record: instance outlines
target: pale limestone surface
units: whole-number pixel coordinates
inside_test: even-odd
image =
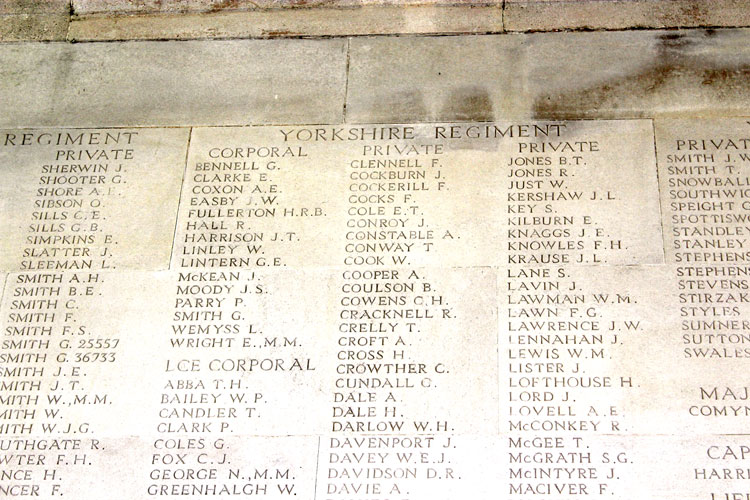
[[[553,118],[628,118],[673,115],[745,115],[749,65],[746,29],[605,33],[540,34],[426,38],[416,37],[390,37],[323,40],[180,42],[139,42],[108,44],[7,44],[0,47],[1,70],[0,99],[6,110],[0,122],[6,126],[211,125],[306,123],[442,121],[488,120],[518,117]]]
[[[476,5],[496,5],[502,8],[503,0],[340,0],[180,0],[79,0],[72,0],[74,13],[78,15],[97,14],[122,14],[165,12],[208,12],[271,9],[316,8],[322,7],[331,8],[341,8],[360,7],[370,5],[391,5],[401,7],[438,4],[471,6]]]
[[[746,0],[682,0],[678,1],[662,0],[507,0],[504,4],[505,30],[510,31],[551,31],[567,29],[609,29],[726,26],[747,26],[750,21],[750,12]]]
[[[747,341],[745,318],[750,314],[746,292],[750,243],[750,228],[748,223],[750,186],[750,125],[748,118],[726,118],[654,119],[655,146],[658,169],[665,257],[671,271],[673,284],[672,303],[680,303],[679,315],[667,308],[654,327],[665,333],[663,342],[679,337],[687,370],[684,374],[692,381],[705,377],[706,382],[685,384],[678,376],[654,376],[650,386],[675,395],[668,404],[677,406],[679,399],[705,412],[715,409],[721,425],[721,433],[744,435],[742,415],[731,410],[733,396],[714,398],[705,394],[714,388],[734,387],[746,369]],[[707,422],[682,416],[676,421],[681,428],[700,433],[718,432]],[[663,301],[670,294],[663,294],[657,301]],[[721,406],[727,413],[722,417]]]
[[[701,30],[604,33],[573,33],[562,35],[557,39],[551,34],[529,35],[527,87],[533,98],[533,116],[555,118],[584,117],[619,117],[658,116],[683,114],[704,116],[743,115],[747,113],[747,76],[750,71],[750,51],[747,42],[750,31],[740,30]]]
[[[32,2],[28,0],[6,0],[0,4],[0,40],[11,41],[36,40],[81,40],[175,39],[245,37],[339,36],[374,34],[488,33],[593,29],[602,30],[637,28],[727,27],[748,26],[750,18],[747,0],[717,0],[710,2],[695,0],[487,0],[191,0],[184,1],[170,0],[56,0],[49,2]]]
[[[203,13],[190,12],[177,15],[79,16],[72,19],[68,36],[69,40],[84,41],[88,40],[169,39],[187,39],[238,38],[280,38],[302,36],[335,36],[424,33],[431,34],[455,34],[502,32],[502,9],[495,5],[468,8],[448,5],[418,5],[402,8],[390,5],[379,6],[367,5],[359,8],[335,9],[321,8],[268,10],[222,11]]]
[[[164,269],[168,267],[189,133],[188,129],[152,129],[84,129],[5,130],[1,132],[4,146],[0,152],[3,174],[7,181],[0,190],[1,228],[4,237],[0,243],[0,269],[7,271],[55,269],[44,266],[66,253],[71,261],[94,263],[91,269]],[[89,246],[90,250],[77,252],[83,246]],[[54,201],[63,201],[66,205],[56,206]],[[74,238],[88,238],[85,243]]]
[[[356,38],[351,40],[347,112],[347,120],[355,122],[464,121],[490,121],[497,118],[521,115],[527,108],[527,97],[523,92],[523,80],[519,74],[523,62],[525,38],[515,36],[477,36],[473,37],[409,38]]]
[[[191,42],[92,44],[0,45],[1,77],[0,102],[6,111],[0,122],[6,126],[91,126],[241,124],[302,122],[328,122],[340,120],[345,84],[345,40],[294,40],[281,42],[248,41],[218,41],[207,44]]]
[[[44,399],[22,421],[33,430],[7,439],[37,439],[66,435],[63,426],[73,424],[87,454],[86,468],[69,458],[51,467],[62,477],[44,480],[41,467],[28,466],[33,481],[48,495],[56,483],[70,497],[127,500],[174,482],[158,475],[179,470],[162,440],[182,438],[181,460],[217,469],[217,479],[184,481],[186,485],[242,484],[248,474],[268,468],[291,473],[260,482],[270,488],[293,484],[298,498],[311,500],[352,483],[341,476],[362,453],[375,454],[359,471],[404,465],[398,454],[416,451],[378,440],[434,437],[440,448],[419,449],[412,463],[419,476],[398,482],[414,500],[455,498],[466,492],[479,499],[491,499],[510,484],[523,484],[514,471],[538,471],[538,465],[515,459],[539,451],[513,442],[539,438],[534,422],[561,422],[577,427],[543,432],[560,453],[584,449],[593,456],[578,484],[593,489],[604,483],[611,498],[701,499],[720,488],[743,489],[742,479],[696,480],[694,468],[713,466],[705,451],[712,446],[743,447],[746,422],[742,416],[696,416],[687,412],[701,405],[735,405],[701,396],[700,388],[734,387],[746,374],[745,358],[685,358],[683,280],[670,252],[665,264],[660,215],[670,212],[668,156],[677,139],[745,138],[745,120],[640,120],[439,123],[377,127],[373,125],[305,125],[193,128],[189,140],[185,129],[134,129],[144,136],[127,197],[105,215],[126,227],[117,236],[136,236],[169,216],[177,215],[172,266],[164,271],[165,251],[173,233],[131,246],[125,257],[155,263],[158,249],[160,265],[147,270],[108,269],[80,272],[11,272],[0,307],[0,330],[7,333],[32,323],[18,318],[46,287],[28,279],[59,274],[62,292],[32,310],[55,310],[49,346],[3,343],[2,354],[48,354],[42,374],[34,375]],[[390,238],[356,239],[357,221],[397,221],[403,231],[450,230],[453,236],[432,238],[433,248],[399,251],[407,260],[369,267],[346,264],[349,243],[386,243]],[[384,343],[383,358],[425,364],[424,372],[378,379],[411,380],[415,387],[346,392],[337,385],[352,354],[378,351],[345,344],[352,338]],[[59,147],[32,145],[3,148],[3,165],[28,165],[5,173],[7,184],[22,192],[3,195],[2,212],[28,225],[41,217],[12,210],[40,198],[29,190],[39,188],[40,165],[53,164]],[[192,267],[179,256],[236,255],[239,244],[217,236],[255,234],[263,260],[236,267]],[[385,323],[349,316],[358,313],[408,309],[407,302],[379,305],[377,299],[437,300],[414,311],[430,311],[429,318],[387,321],[393,332],[356,331]],[[393,418],[408,424],[410,432],[337,432],[332,423],[382,421],[395,408]],[[415,294],[346,290],[345,285],[398,284],[416,283]],[[301,363],[305,370],[237,370],[238,361]],[[409,188],[403,179],[361,178],[361,173],[430,172]],[[362,139],[361,130],[404,133],[408,127],[413,139]],[[517,263],[509,257],[570,256],[570,261],[555,264]],[[439,145],[442,152],[409,154],[373,148]],[[370,270],[399,274],[399,278],[353,280],[347,273]],[[359,161],[419,159],[408,167],[367,167]],[[274,215],[258,217],[226,212],[254,206],[276,208]],[[532,326],[571,320],[597,324],[595,332],[580,328]],[[76,356],[102,353],[113,355],[109,362],[78,361]],[[116,347],[87,349],[87,341],[117,341]],[[266,157],[273,148],[291,147],[294,155]],[[564,222],[532,222],[535,216],[570,218]],[[581,295],[581,302],[533,302]],[[523,202],[521,196],[553,193],[558,196]],[[179,327],[214,326],[214,330],[185,333]],[[352,201],[352,193],[375,195],[375,201]],[[198,321],[177,313],[222,315]],[[343,402],[342,397],[371,397],[365,404]],[[553,387],[543,385],[551,376],[570,381]],[[344,301],[375,298],[377,307]],[[532,352],[542,352],[551,359],[534,364]],[[738,307],[729,317],[746,317],[746,304]],[[427,431],[412,431],[416,422],[431,424]],[[354,365],[381,366],[379,358]],[[392,250],[378,250],[371,254],[392,257]],[[278,194],[269,204],[257,197]],[[542,336],[565,338],[549,344]],[[540,243],[527,250],[514,245]],[[199,380],[208,387],[186,387]],[[267,343],[285,337],[289,344]],[[78,388],[57,387],[75,381]]]
[[[26,13],[26,14],[59,13],[69,12],[71,3],[70,0],[47,0],[43,1],[31,0],[0,0],[0,14],[4,15]]]
[[[667,262],[685,264],[684,255],[690,249],[688,241],[697,236],[702,245],[693,247],[705,251],[709,263],[720,265],[744,264],[744,259],[719,262],[713,260],[716,248],[704,245],[713,235],[720,249],[728,249],[734,254],[740,255],[750,249],[749,197],[750,174],[750,120],[746,118],[728,118],[724,119],[676,119],[655,121],[655,135],[663,211],[662,212]],[[699,234],[705,227],[714,233]],[[705,220],[699,218],[705,213]]]
[[[249,235],[258,232],[273,236],[281,224],[296,236],[290,238],[251,240],[235,245],[229,256],[261,259],[269,267],[273,255],[285,266],[300,268],[336,265],[348,256],[342,245],[330,236],[334,228],[346,228],[350,237],[357,232],[347,211],[348,196],[331,193],[347,193],[351,186],[368,185],[342,173],[342,162],[360,164],[360,159],[379,160],[377,155],[363,153],[359,142],[338,141],[326,142],[305,140],[308,133],[343,136],[363,130],[372,131],[375,125],[253,127],[249,128],[193,128],[171,266],[172,270],[191,260],[194,235],[217,228]],[[513,130],[513,122],[496,122],[485,126],[474,124],[423,124],[413,127],[417,145],[444,144],[442,154],[424,155],[415,171],[428,174],[429,191],[412,195],[416,202],[431,202],[430,210],[421,215],[403,214],[399,220],[410,228],[423,224],[434,233],[436,252],[415,248],[407,263],[424,267],[462,267],[501,266],[512,252],[506,246],[507,214],[516,207],[503,195],[509,191],[508,163],[529,141],[518,136],[498,138],[470,138],[465,135]],[[608,265],[639,265],[664,263],[658,216],[658,196],[652,147],[652,128],[650,120],[621,121],[573,122],[561,125],[564,141],[596,141],[599,150],[586,155],[586,164],[571,168],[562,177],[565,188],[577,193],[581,200],[560,200],[554,213],[573,216],[589,204],[597,205],[597,212],[587,224],[611,227],[609,235],[629,242],[629,252],[605,252]],[[211,205],[211,197],[195,194],[196,187],[206,186],[206,168],[224,162],[239,162],[240,190],[220,198],[225,205]],[[245,148],[261,144],[288,155],[284,158],[265,158]],[[528,203],[520,214],[540,215],[545,212],[543,203]],[[607,191],[616,193],[617,199],[598,203],[581,201],[604,196]],[[641,218],[639,225],[618,226],[618,220]],[[274,215],[251,216],[252,210],[274,210]],[[450,184],[450,192],[440,192],[439,182]],[[572,224],[578,231],[585,229],[582,219]],[[400,140],[392,143],[403,148],[413,142]],[[446,231],[457,232],[456,238],[442,238]],[[477,204],[487,209],[481,215],[476,213]],[[210,186],[228,187],[218,179]],[[548,153],[558,165],[558,153]],[[308,216],[299,216],[300,209],[307,210]],[[249,155],[244,158],[237,157],[235,151]],[[227,209],[236,209],[234,215],[228,215]],[[304,168],[314,162],[316,169]],[[468,249],[463,241],[472,241]]]
[[[48,465],[10,466],[44,497],[91,499],[129,500],[159,494],[152,487],[258,483],[283,500],[282,486],[293,485],[296,499],[373,498],[343,488],[400,484],[399,498],[414,500],[494,499],[514,485],[586,488],[611,499],[705,500],[748,490],[739,454],[747,445],[748,286],[750,251],[750,126],[747,121],[748,30],[631,32],[423,38],[355,38],[351,40],[4,45],[0,85],[6,130],[1,132],[0,281],[6,278],[0,305],[1,354],[32,359],[3,358],[3,367],[44,368],[26,377],[7,370],[1,382],[39,381],[35,403],[3,399],[4,425],[34,425],[31,431],[2,430],[5,442],[78,436],[84,454],[40,450]],[[53,185],[71,187],[101,147],[101,134],[138,132],[133,159],[113,163],[96,193],[45,195],[52,174],[62,176]],[[59,255],[27,257],[26,252],[73,246],[101,253],[110,266],[77,272],[20,269],[19,261],[66,261]],[[377,380],[411,380],[412,387],[345,390],[338,384],[350,366],[382,367],[384,362],[424,363],[415,373],[381,374]],[[69,236],[79,210],[46,203],[85,200],[84,224],[104,224],[90,242],[31,245],[28,235]],[[580,477],[531,481],[550,469],[536,453],[592,454],[564,465]],[[357,475],[408,464],[418,473],[414,479],[356,481]],[[404,421],[405,432],[338,431],[335,424]],[[427,449],[380,443],[380,439],[434,437],[440,448]],[[191,468],[217,470],[217,479],[176,480],[184,457]],[[58,133],[87,135],[86,146],[54,143]],[[200,264],[204,257],[251,257],[245,264]],[[26,129],[27,125],[119,126],[113,129]],[[59,278],[59,295],[52,295],[42,278]],[[363,265],[346,260],[356,255],[384,259]],[[345,380],[374,380],[372,371],[365,370]],[[23,329],[40,325],[52,331],[39,337]],[[39,311],[55,314],[53,320],[26,318]],[[532,427],[540,422],[563,424],[559,430]],[[533,487],[516,498],[542,497]],[[726,475],[699,479],[700,469]]]
[[[53,40],[62,40],[66,38],[70,12],[70,0],[48,0],[43,1],[23,0],[2,0],[0,4],[0,40],[7,41],[38,40],[42,41]]]
[[[69,22],[68,15],[46,14],[35,15],[31,14],[13,14],[0,16],[0,40],[5,42],[22,41],[53,41],[66,39]]]
[[[373,120],[387,122],[410,121],[492,120],[508,117],[565,118],[626,118],[682,114],[713,115],[746,115],[748,62],[750,58],[746,30],[690,30],[671,32],[662,31],[638,32],[503,35],[453,38],[352,38],[347,107],[347,119],[355,122]]]

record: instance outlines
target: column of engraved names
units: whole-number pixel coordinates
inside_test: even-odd
[[[9,132],[3,134],[4,156],[17,172],[19,192],[27,192],[27,186],[34,188],[17,218],[24,221],[24,233],[20,251],[19,272],[9,274],[4,302],[3,335],[0,362],[2,369],[0,412],[2,416],[0,458],[3,468],[0,492],[9,496],[60,496],[71,486],[64,482],[67,476],[93,465],[105,446],[97,436],[97,429],[121,389],[94,384],[91,375],[118,370],[118,348],[123,340],[117,332],[106,330],[100,321],[89,316],[91,308],[104,302],[101,287],[123,260],[118,244],[131,236],[116,220],[123,202],[132,203],[142,195],[128,183],[137,178],[150,151],[145,141],[137,130],[78,130]]]
[[[338,278],[335,380],[332,387],[330,433],[322,447],[318,499],[402,499],[446,495],[445,484],[460,478],[460,472],[452,462],[457,452],[452,436],[454,424],[446,415],[424,413],[430,399],[439,398],[442,381],[450,376],[451,366],[438,346],[439,326],[455,324],[449,295],[442,294],[432,279],[437,269],[424,267],[434,262],[443,240],[456,238],[444,222],[431,218],[430,206],[446,195],[449,182],[442,173],[444,145],[411,126],[378,127],[374,126],[343,130],[353,144],[339,161],[347,178],[345,226],[342,230],[343,266]]]
[[[508,494],[513,498],[548,496],[612,496],[623,490],[619,476],[630,460],[621,444],[601,439],[603,435],[624,433],[628,431],[620,401],[636,384],[633,374],[614,369],[611,360],[631,336],[642,334],[641,319],[632,316],[632,307],[637,301],[626,284],[586,278],[598,268],[610,268],[614,265],[628,263],[639,253],[639,242],[620,229],[625,206],[642,201],[626,186],[629,179],[640,182],[634,171],[645,167],[629,163],[632,159],[616,159],[623,137],[635,128],[642,140],[633,140],[632,148],[644,147],[648,159],[648,138],[641,125],[626,124],[621,136],[612,123],[597,127],[574,123],[544,123],[512,126],[499,131],[512,148],[501,170],[506,182],[505,263],[501,318],[501,344],[508,345],[501,357],[507,364],[507,402],[504,410],[508,435]]]
[[[670,260],[680,265],[677,269],[681,323],[685,348],[682,353],[686,359],[729,359],[750,357],[750,338],[743,333],[750,331],[750,322],[742,318],[742,305],[748,303],[747,264],[750,259],[750,244],[747,215],[750,210],[750,178],[747,174],[747,166],[750,161],[750,134],[744,136],[737,133],[709,133],[699,135],[689,134],[674,136],[661,153],[666,195],[669,229],[666,243]]]
[[[657,137],[667,259],[672,265],[676,283],[674,309],[677,313],[672,343],[675,359],[681,360],[686,396],[679,409],[680,424],[703,434],[719,434],[691,447],[685,455],[693,466],[690,486],[706,492],[705,497],[714,500],[750,497],[746,482],[750,474],[750,448],[747,444],[747,423],[750,416],[750,389],[745,381],[750,350],[750,323],[747,319],[750,283],[750,126],[746,120],[721,120],[667,121],[657,122]]]
[[[276,130],[266,129],[270,136],[257,136],[244,129],[194,129],[183,188],[172,266],[177,280],[172,300],[173,318],[165,344],[164,374],[156,433],[148,494],[163,496],[198,495],[252,495],[284,497],[304,494],[296,480],[299,466],[291,455],[280,461],[268,457],[277,448],[295,448],[283,440],[246,441],[243,436],[304,433],[280,428],[279,418],[297,403],[291,391],[285,394],[285,387],[317,370],[306,344],[309,331],[291,329],[279,319],[290,313],[275,304],[291,285],[279,277],[289,276],[286,267],[300,264],[292,257],[310,242],[302,232],[310,221],[324,217],[321,206],[296,202],[293,187],[300,179],[295,173],[310,165],[309,153],[303,146],[283,146],[283,136]]]

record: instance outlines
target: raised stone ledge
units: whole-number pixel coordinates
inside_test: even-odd
[[[464,36],[384,36],[324,39],[151,41],[100,43],[20,43],[0,45],[0,103],[5,111],[0,119],[3,127],[43,127],[233,125],[308,123],[393,123],[527,119],[621,119],[684,116],[746,116],[750,78],[750,29],[692,29],[660,31],[541,33]]]
[[[21,43],[0,45],[0,104],[4,109],[0,125],[10,127],[60,126],[77,127],[102,126],[145,126],[159,124],[167,126],[337,122],[341,120],[345,90],[347,40],[339,39],[319,40],[238,40],[102,43],[71,44],[67,43]]]
[[[502,9],[497,6],[479,6],[473,7],[424,5],[401,8],[387,5],[340,9],[319,8],[240,11],[223,11],[210,13],[162,14],[147,15],[109,16],[97,15],[73,18],[68,37],[73,41],[163,39],[263,38],[316,37],[394,34],[477,34],[502,32]]]
[[[592,29],[597,30],[639,28],[656,28],[749,26],[750,22],[750,6],[746,0],[534,0],[506,0],[504,7],[504,26],[507,31],[546,31]]]
[[[0,0],[0,41],[66,40],[71,41],[310,37],[371,35],[378,34],[486,34],[493,33],[576,30],[610,30],[705,27],[750,27],[750,0],[569,0],[55,0],[40,2],[29,0]]]
[[[392,6],[401,7],[427,5],[458,6],[491,6],[502,7],[505,0],[344,0],[72,0],[73,12],[78,15],[105,14],[142,14],[165,13],[206,13],[277,9],[346,8],[370,6]]]

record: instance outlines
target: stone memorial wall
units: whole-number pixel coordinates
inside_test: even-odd
[[[0,132],[0,279],[0,498],[32,497],[48,499],[249,498],[316,500],[573,499],[750,500],[750,120],[746,114],[747,32],[719,32],[535,35],[471,38],[379,38],[285,41],[286,53],[265,41],[170,42],[74,45],[8,45],[1,47],[4,76],[0,96],[8,104]],[[603,50],[614,51],[614,63],[597,62]]]

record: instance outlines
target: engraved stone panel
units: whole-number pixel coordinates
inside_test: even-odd
[[[746,388],[738,383],[747,373],[747,358],[750,354],[747,283],[749,250],[747,225],[750,160],[750,126],[746,119],[695,119],[691,120],[662,120],[656,122],[656,130],[666,257],[672,271],[671,284],[679,310],[679,318],[675,318],[675,329],[679,331],[686,372],[695,375],[680,387],[690,404],[690,414],[704,432],[720,431],[729,434],[741,434],[747,430]]]
[[[112,487],[111,498],[250,496],[344,499],[404,498],[587,496],[598,498],[717,498],[743,488],[743,444],[747,420],[747,388],[742,385],[746,352],[742,211],[745,120],[623,120],[314,125],[232,127],[10,130],[3,132],[7,185],[4,203],[6,280],[1,306],[2,459],[10,471],[2,486],[13,495],[95,497]],[[33,243],[38,227],[48,224],[49,239]],[[112,192],[77,193],[85,176],[87,185]],[[91,256],[104,263],[71,266]],[[94,223],[97,231],[73,230]]]
[[[0,226],[4,235],[0,260],[3,270],[46,271],[124,269],[158,269],[167,267],[174,229],[174,220],[187,145],[188,129],[36,129],[36,130],[3,130],[0,161],[6,181],[2,186]]]
[[[0,233],[0,497],[111,499],[253,497],[343,500],[553,499],[748,500],[750,391],[746,382],[750,340],[748,280],[750,186],[747,106],[748,30],[708,30],[460,36],[58,44],[0,46],[2,115],[0,137]],[[303,8],[269,12],[270,2],[130,2],[124,8],[149,15],[106,19],[97,11],[122,2],[74,1],[80,12],[69,37],[113,39],[132,32],[189,37],[243,35],[304,37],[328,29],[307,12],[312,31],[296,31]],[[423,31],[446,20],[423,13],[460,11],[442,1],[388,14],[370,25],[367,9],[338,10],[326,20],[354,33]],[[550,2],[492,2],[452,19],[454,30],[471,32],[506,18],[509,26],[545,27]],[[650,2],[566,2],[560,23],[585,11],[623,8],[609,28]],[[220,29],[185,18],[186,31],[169,24],[175,9],[213,10],[206,20],[247,10]],[[645,20],[657,25],[677,1]],[[288,31],[268,32],[270,15]]]

